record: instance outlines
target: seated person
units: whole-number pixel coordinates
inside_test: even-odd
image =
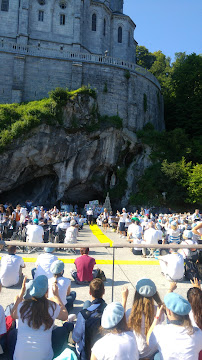
[[[176,293],[171,292],[164,297],[164,301],[166,308],[166,313],[168,321],[167,324],[158,324],[164,309],[163,305],[158,309],[156,315],[147,335],[147,344],[149,345],[153,344],[157,346],[160,354],[159,359],[169,359],[198,360],[200,351],[202,350],[202,332],[198,327],[193,327],[189,318],[189,314],[191,310],[191,304],[181,296]]]
[[[43,241],[44,236],[44,232],[43,227],[39,225],[39,220],[35,218],[33,221],[33,224],[28,227],[27,230],[27,241],[30,242],[42,243]]]
[[[183,280],[184,274],[184,260],[183,256],[176,251],[175,251],[171,249],[170,252],[172,253],[163,256],[159,256],[158,258],[160,262],[161,270],[163,275],[165,275],[168,280],[171,281],[179,281]]]
[[[25,266],[23,259],[20,256],[16,255],[16,246],[9,245],[8,248],[8,255],[2,257],[1,262],[1,268],[0,277],[2,286],[6,287],[10,287],[19,284],[22,280],[23,276],[22,274],[22,270]]]
[[[26,284],[24,280],[20,294],[17,298],[11,313],[14,320],[18,319],[18,329],[13,329],[9,335],[9,349],[11,357],[16,360],[44,360],[42,359],[50,360],[59,355],[63,349],[67,342],[69,332],[73,330],[73,324],[67,322],[68,318],[68,313],[59,296],[57,284],[53,285],[54,302],[49,300],[47,297],[48,291],[48,280],[46,276],[42,275]],[[55,327],[54,324],[55,319],[64,321],[63,326],[59,327]],[[14,351],[14,357],[11,356]]]
[[[64,265],[63,261],[57,260],[51,264],[50,271],[52,272],[53,276],[53,277],[48,280],[48,285],[49,289],[48,296],[49,299],[53,297],[53,290],[52,292],[53,283],[57,283],[59,294],[60,297],[68,312],[73,308],[73,303],[76,297],[76,293],[75,291],[71,291],[71,280],[67,278],[63,277],[64,271]]]
[[[99,329],[101,322],[101,316],[106,306],[106,304],[103,298],[104,292],[105,294],[104,284],[101,279],[93,279],[90,284],[89,295],[90,293],[92,302],[88,300],[84,303],[83,310],[78,313],[77,320],[75,327],[73,331],[72,338],[76,345],[77,354],[80,355],[80,360],[90,360],[90,350],[94,344],[95,338],[96,340],[100,337],[99,333]],[[90,330],[87,325],[87,321],[90,317],[92,322],[95,318],[94,326],[91,325],[91,329],[93,329],[93,333],[90,334]],[[86,319],[86,313],[88,313],[88,317]],[[99,315],[99,320],[97,319]]]
[[[81,256],[76,259],[74,263],[76,267],[76,270],[72,270],[71,273],[71,275],[75,281],[79,284],[80,284],[92,281],[96,276],[97,275],[97,271],[92,269],[94,268],[94,266],[96,263],[95,259],[89,256],[89,248],[81,248],[80,250]]]
[[[64,242],[66,244],[73,244],[77,242],[78,230],[77,224],[75,220],[71,220],[70,222],[70,226],[67,228],[65,237]],[[72,248],[71,248],[67,250],[67,252],[72,253],[76,253],[76,251]]]
[[[51,247],[45,247],[44,249],[44,253],[43,253],[39,255],[35,264],[36,266],[36,268],[32,269],[32,276],[35,280],[38,276],[43,275],[47,276],[48,280],[50,277],[51,279],[53,275],[51,271],[50,270],[51,264],[59,258],[52,253],[55,251],[55,248]]]

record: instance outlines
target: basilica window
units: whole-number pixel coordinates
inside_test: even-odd
[[[64,14],[60,14],[60,25],[65,25],[65,15]]]
[[[103,36],[106,36],[106,19],[104,19],[103,28]]]
[[[128,31],[128,47],[130,47],[131,40],[130,31]]]
[[[64,0],[60,0],[59,5],[61,9],[66,9],[67,5],[66,1]]]
[[[1,3],[1,11],[8,11],[9,9],[9,0],[2,0]]]
[[[39,10],[38,15],[38,21],[39,21],[43,22],[44,20],[44,11]]]
[[[92,16],[92,31],[96,31],[96,15],[95,12]]]
[[[118,43],[122,43],[122,28],[121,25],[118,29]]]
[[[45,5],[45,0],[38,0],[38,3],[41,5]]]

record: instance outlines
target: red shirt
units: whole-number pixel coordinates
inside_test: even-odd
[[[77,277],[78,281],[89,281],[93,280],[93,276],[92,273],[95,263],[95,259],[85,254],[76,259],[74,263],[76,265],[77,271]]]

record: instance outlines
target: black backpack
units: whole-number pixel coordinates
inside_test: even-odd
[[[200,279],[198,268],[196,263],[190,260],[186,260],[185,265],[185,276],[187,280],[192,280],[192,282],[194,278]]]
[[[101,318],[104,310],[107,304],[103,300],[97,308],[93,311],[89,311],[86,309],[82,310],[81,313],[85,320],[85,346],[84,348],[85,352],[86,360],[90,360],[91,354],[91,350],[96,341],[100,339],[101,338],[101,334],[99,332],[99,328],[101,325]]]

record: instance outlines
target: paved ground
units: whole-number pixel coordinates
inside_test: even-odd
[[[121,301],[121,289],[123,285],[128,286],[129,294],[127,308],[131,307],[135,290],[135,285],[138,279],[145,277],[151,278],[155,283],[162,299],[166,293],[170,283],[161,275],[160,267],[157,261],[152,259],[142,259],[141,256],[134,256],[129,248],[115,249],[115,259],[119,263],[115,266],[114,301]],[[96,248],[90,249],[90,256],[92,256],[99,261],[99,267],[105,272],[107,279],[105,283],[105,294],[104,298],[107,303],[112,301],[112,264],[106,264],[107,260],[112,260],[113,256],[113,250],[110,248]],[[72,287],[77,293],[77,298],[75,302],[75,306],[72,312],[77,313],[85,300],[90,299],[88,286],[78,286],[72,280]],[[99,243],[98,237],[94,236],[88,225],[79,233],[78,240],[82,247],[88,244]],[[64,259],[65,263],[65,272],[63,276],[70,277],[70,270],[74,268],[73,261],[79,255],[79,251],[77,251],[78,255],[66,254],[65,251],[57,251],[56,254],[60,259]],[[2,288],[1,297],[1,304],[4,308],[13,301],[14,297],[19,293],[19,287],[14,287],[8,289]],[[31,270],[34,266],[37,256],[40,252],[28,255],[20,251],[16,252],[26,260],[26,267],[22,272],[31,280]],[[114,233],[109,230],[104,234],[111,239],[115,244],[121,241],[125,244],[127,240],[119,238],[118,234]],[[183,282],[178,284],[177,292],[185,297],[190,284],[187,282]],[[0,256],[3,256],[6,252],[0,252]],[[133,264],[127,264],[129,260]]]

